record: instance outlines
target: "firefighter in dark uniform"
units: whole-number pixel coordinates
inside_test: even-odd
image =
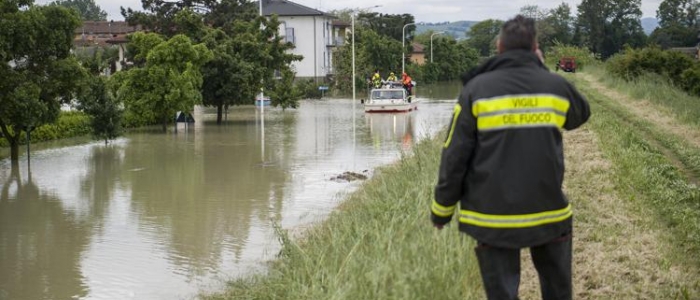
[[[571,271],[572,249],[572,208],[562,190],[564,163],[561,129],[573,130],[585,123],[590,115],[589,105],[583,96],[562,77],[548,71],[537,55],[535,20],[521,16],[517,16],[503,24],[497,43],[498,55],[471,71],[463,79],[464,85],[458,100],[444,145],[434,200],[431,206],[431,221],[440,230],[457,212],[460,230],[477,240],[476,254],[488,299],[518,299],[518,289],[520,278],[520,248],[529,248],[539,277],[543,299],[572,299],[572,276]]]

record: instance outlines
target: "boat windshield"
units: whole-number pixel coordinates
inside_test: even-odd
[[[377,90],[372,92],[372,99],[403,99],[403,90]]]

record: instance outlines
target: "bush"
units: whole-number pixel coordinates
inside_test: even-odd
[[[584,47],[580,47],[565,45],[557,42],[551,49],[548,53],[544,53],[546,58],[553,66],[558,63],[560,57],[569,56],[575,57],[577,66],[577,70],[583,70],[585,66],[594,64],[600,60],[599,55],[594,54]]]
[[[696,65],[691,68],[688,68],[682,72],[681,76],[680,84],[683,89],[690,94],[696,96],[700,96],[700,66]]]
[[[53,124],[49,124],[43,125],[35,129],[31,133],[31,142],[40,142],[73,137],[84,136],[91,133],[90,122],[90,118],[85,114],[81,112],[61,112],[57,121]],[[8,147],[9,145],[6,139],[0,137],[0,147]],[[24,144],[26,141],[26,134],[24,131],[20,137],[20,143]]]
[[[326,84],[319,84],[315,83],[313,79],[304,79],[296,82],[296,86],[298,90],[302,92],[302,98],[307,99],[319,99],[322,97],[322,93],[319,89],[320,86],[329,86]],[[326,94],[330,91],[325,91],[324,94]]]
[[[658,74],[671,83],[682,88],[687,92],[694,95],[700,95],[700,67],[695,60],[680,52],[674,51],[663,50],[657,47],[648,47],[643,49],[627,49],[623,52],[612,57],[607,62],[606,69],[611,75],[628,80],[635,80],[643,74],[648,73]]]

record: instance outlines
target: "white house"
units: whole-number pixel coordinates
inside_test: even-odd
[[[303,56],[303,60],[292,63],[298,78],[324,79],[333,71],[331,49],[340,45],[345,40],[340,38],[332,23],[335,17],[324,12],[289,1],[283,0],[263,0],[263,12],[265,16],[277,15],[280,22],[280,31],[287,41],[292,42],[295,46],[291,53]]]

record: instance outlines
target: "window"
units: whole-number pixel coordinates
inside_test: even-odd
[[[294,28],[291,28],[287,27],[285,31],[285,42],[289,42],[293,44],[295,44],[295,41]]]

